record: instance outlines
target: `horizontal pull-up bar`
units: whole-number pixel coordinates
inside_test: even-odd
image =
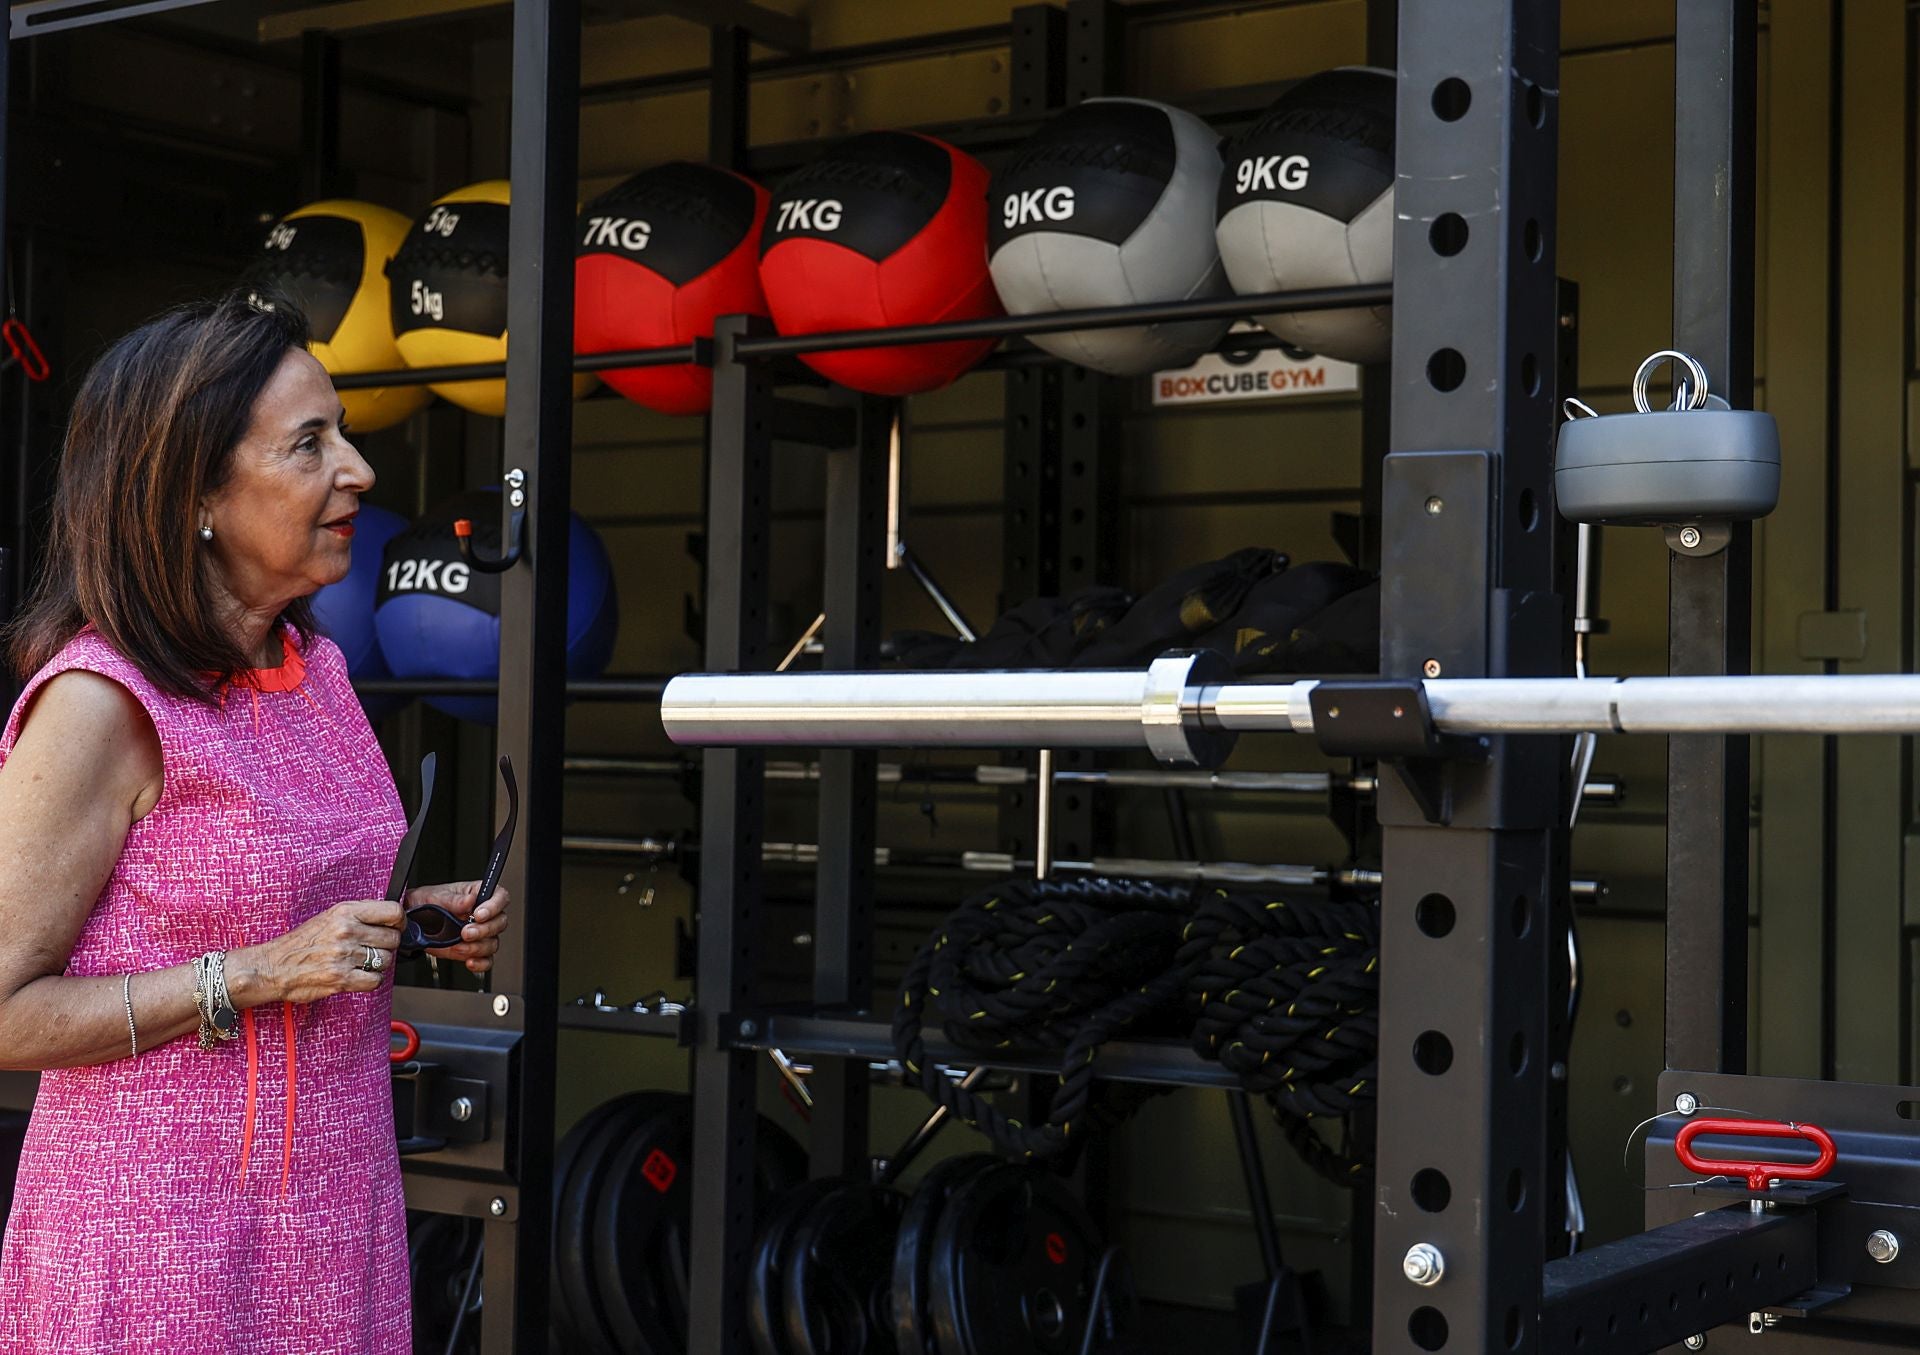
[[[670,681],[662,698],[662,720],[669,737],[681,745],[918,746],[1148,749],[1170,763],[1215,762],[1239,731],[1338,734],[1333,727],[1316,731],[1316,704],[1337,720],[1339,692],[1379,691],[1376,680],[1218,683],[1212,655],[1168,655],[1141,671],[907,672],[682,675]],[[1411,707],[1424,701],[1434,730],[1443,735],[1618,733],[1685,733],[1920,733],[1920,675],[1440,679],[1403,683]],[[1421,711],[1408,708],[1407,717],[1417,725]]]

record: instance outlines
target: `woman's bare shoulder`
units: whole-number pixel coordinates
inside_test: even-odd
[[[157,732],[139,699],[118,681],[86,669],[70,669],[44,682],[24,718],[5,770],[23,772],[32,781],[65,783],[48,788],[88,797],[105,792],[133,808],[136,820],[158,802],[163,772],[163,756]]]

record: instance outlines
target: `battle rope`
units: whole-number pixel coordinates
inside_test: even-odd
[[[1099,1047],[1125,1030],[1190,1021],[1195,1050],[1237,1075],[1248,1091],[1266,1098],[1289,1141],[1312,1168],[1337,1183],[1355,1185],[1372,1171],[1378,1028],[1379,932],[1377,909],[1363,903],[1273,899],[1260,895],[1098,877],[1050,881],[1010,880],[966,901],[934,932],[907,970],[893,1024],[895,1051],[929,1097],[1013,1154],[1052,1158],[1139,1103],[1131,1088],[1106,1087],[1104,1104],[1095,1094]],[[941,1074],[926,1056],[923,1028],[937,1021],[953,1044],[982,1056],[1062,1051],[1058,1091],[1042,1124],[1025,1123]],[[1320,1132],[1328,1124],[1340,1128],[1335,1142]]]
[[[1355,1114],[1370,1109],[1377,1090],[1379,931],[1377,909],[1365,904],[1326,901],[1292,902],[1215,890],[1203,897],[1187,927],[1176,963],[1188,980],[1199,1014],[1192,1033],[1195,1050],[1237,1074],[1248,1092],[1264,1095],[1292,1145],[1315,1170],[1337,1183],[1352,1184],[1371,1174],[1374,1149],[1370,1125],[1356,1133]],[[1341,1119],[1344,1142],[1336,1147],[1323,1138],[1310,1123],[1316,1119]]]
[[[1057,1156],[1095,1124],[1095,1062],[1102,1043],[1147,1019],[1179,1011],[1188,981],[1175,960],[1193,904],[1192,887],[1094,877],[1063,880],[1011,880],[968,900],[941,924],[907,969],[893,1023],[893,1041],[900,1060],[929,1097],[1012,1153],[1038,1158]],[[1025,1124],[942,1075],[925,1054],[923,1027],[937,1019],[952,1043],[979,1054],[1063,1050],[1057,1091],[1044,1124]]]

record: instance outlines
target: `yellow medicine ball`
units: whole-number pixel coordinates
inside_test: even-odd
[[[507,180],[488,180],[440,196],[410,230],[388,268],[392,327],[403,361],[414,368],[501,361],[507,356],[509,189]],[[497,416],[505,412],[506,393],[504,380],[437,383],[430,389],[471,412]],[[590,390],[595,379],[589,374],[574,378],[575,398]]]
[[[310,350],[330,374],[393,370],[404,365],[392,329],[386,268],[411,226],[403,214],[370,203],[337,199],[316,202],[290,213],[272,226],[248,278],[253,285],[270,288],[301,306],[311,327]],[[394,425],[427,405],[433,397],[421,386],[340,391],[350,430],[371,432]]]

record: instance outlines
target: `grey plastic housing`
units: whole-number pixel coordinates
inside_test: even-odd
[[[1555,491],[1559,513],[1570,521],[1593,524],[1654,525],[1744,520],[1762,517],[1777,507],[1780,482],[1780,451],[1777,424],[1771,415],[1760,411],[1703,409],[1610,415],[1576,419],[1561,425],[1556,452]]]

